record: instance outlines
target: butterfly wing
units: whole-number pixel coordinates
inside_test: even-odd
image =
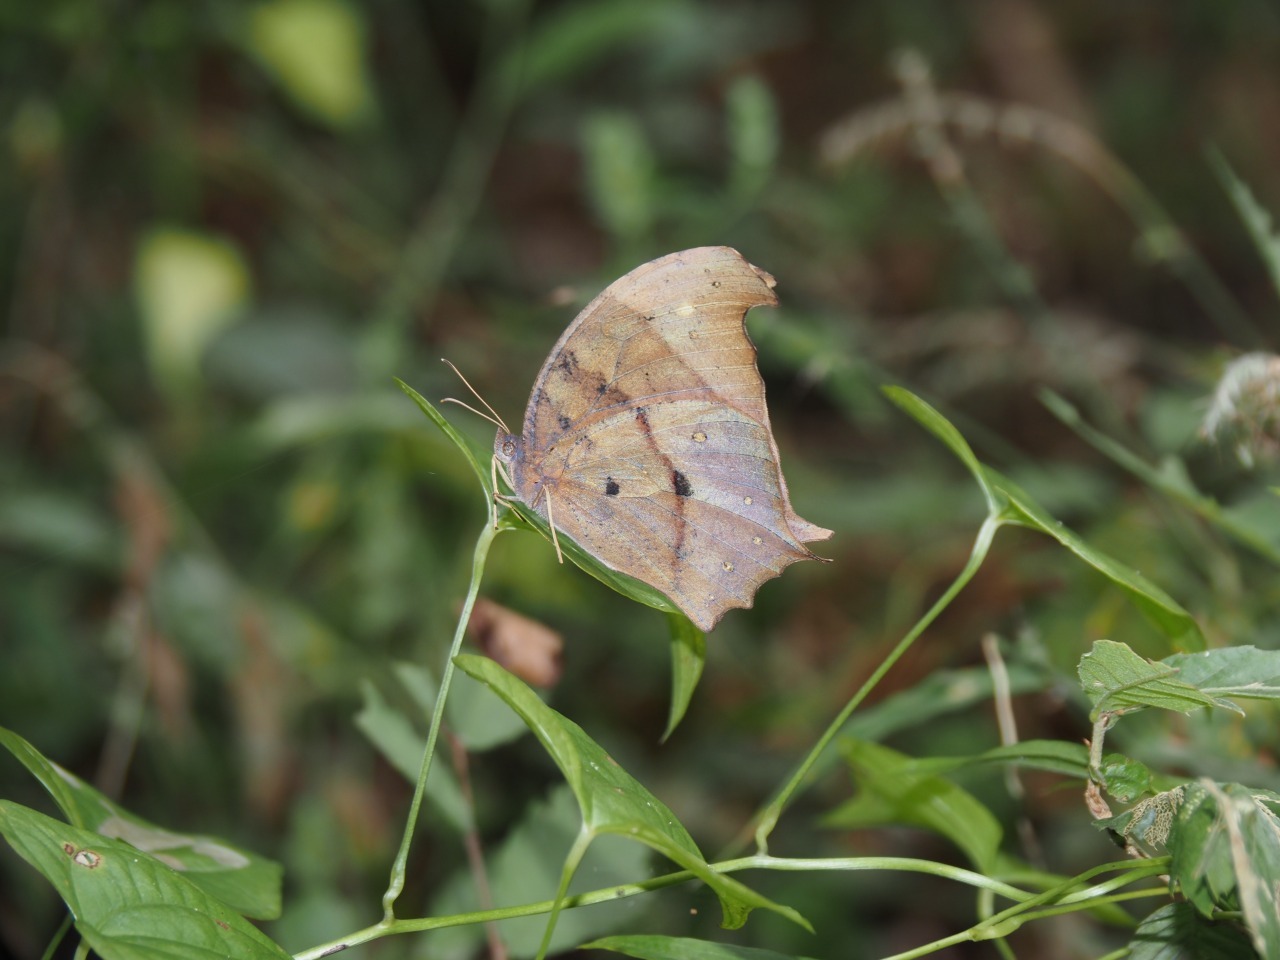
[[[830,537],[831,533],[800,518],[791,507],[765,405],[764,388],[743,319],[752,306],[776,303],[772,278],[729,248],[712,246],[672,254],[639,267],[610,286],[577,317],[553,349],[535,385],[526,414],[521,454],[514,476],[517,495],[546,515],[546,497],[551,496],[554,524],[607,565],[664,591],[701,629],[709,629],[728,608],[750,606],[757,588],[794,561],[814,557],[801,543]]]

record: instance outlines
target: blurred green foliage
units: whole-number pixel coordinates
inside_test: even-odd
[[[507,421],[516,422],[540,362],[579,305],[636,263],[685,246],[731,244],[778,278],[782,307],[750,317],[796,510],[835,531],[829,565],[795,567],[708,637],[708,666],[686,719],[666,745],[669,654],[665,620],[554,560],[540,537],[503,536],[491,556],[486,594],[565,635],[564,676],[550,697],[679,814],[706,852],[725,845],[867,674],[963,564],[982,503],[948,452],[880,399],[880,383],[908,384],[954,421],[980,454],[1100,549],[1136,568],[1194,614],[1211,644],[1280,648],[1275,432],[1217,443],[1198,434],[1219,374],[1239,353],[1278,349],[1266,210],[1279,211],[1280,15],[1265,1],[1108,4],[867,0],[476,0],[470,3],[18,0],[0,8],[0,575],[0,722],[153,822],[227,837],[286,863],[286,915],[270,932],[294,950],[371,921],[406,806],[409,786],[352,722],[372,689],[410,705],[394,663],[440,667],[486,507],[466,466],[392,383],[396,375],[433,400],[463,390],[437,357],[448,356]],[[1074,665],[1095,639],[1112,638],[1154,658],[1172,651],[1124,594],[1041,536],[1002,536],[976,580],[887,680],[877,710],[940,678],[984,674],[980,637],[994,632],[1018,678],[1020,736],[1078,741],[1090,728]],[[804,907],[822,939],[762,916],[734,941],[820,957],[854,941],[880,956],[927,922],[949,930],[971,922],[969,893],[921,897],[902,875],[764,877],[763,894]],[[1275,788],[1276,713],[1267,706],[1238,717],[1133,718],[1108,743],[1155,766]],[[965,771],[955,788],[1012,823],[1027,818],[1047,862],[1064,874],[1112,855],[1073,792],[1035,778],[1018,801],[996,773]],[[531,823],[564,805],[549,760],[515,743],[478,758],[470,771],[480,837],[514,859]],[[854,851],[954,857],[945,840],[911,832],[836,833],[814,823],[849,797],[849,782],[831,775],[783,821],[773,846],[795,854],[816,837]],[[874,732],[901,754],[977,754],[999,743],[989,700],[959,693],[951,711],[897,719]],[[37,956],[61,919],[61,902],[8,853],[0,854],[0,951]],[[453,896],[464,854],[456,834],[426,817],[406,899],[422,909]],[[675,889],[626,912],[632,927],[713,936],[711,896]],[[1047,386],[1138,462],[1128,462],[1038,401]],[[0,757],[0,796],[48,809],[20,767]],[[378,957],[424,956],[438,948],[431,936],[380,943]],[[458,411],[457,428],[487,450],[492,428]],[[1048,957],[1052,938],[1031,927],[1013,945]],[[474,949],[440,935],[438,957]],[[1080,947],[1100,954],[1112,943],[1091,932]],[[1224,514],[1267,549],[1235,539]]]

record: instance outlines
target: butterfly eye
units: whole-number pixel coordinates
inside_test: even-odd
[[[502,444],[501,449],[503,457],[508,460],[514,458],[516,451],[516,444],[513,438],[505,438]]]

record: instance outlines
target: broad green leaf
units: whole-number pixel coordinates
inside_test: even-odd
[[[1190,654],[1180,654],[1164,658],[1160,663],[1178,670],[1178,679],[1195,687],[1208,696],[1272,700],[1280,698],[1280,651],[1259,649],[1253,646],[1237,646]]]
[[[543,901],[553,897],[560,881],[560,861],[581,830],[581,817],[571,790],[559,783],[544,800],[533,801],[495,849],[487,851],[486,872],[490,894],[490,907]],[[651,854],[645,847],[608,835],[590,846],[577,872],[583,883],[570,888],[569,894],[629,883],[650,871]],[[614,931],[635,917],[635,902],[624,899],[560,913],[549,951],[557,955],[588,938]],[[449,916],[482,909],[475,877],[470,869],[460,868],[430,905],[429,916]],[[499,921],[496,926],[509,956],[518,960],[536,955],[548,918],[539,915]],[[484,942],[485,930],[479,925],[464,925],[433,932],[428,943],[431,957],[472,957]]]
[[[282,868],[279,864],[217,838],[171,832],[130,813],[37,751],[27,740],[4,728],[0,728],[0,743],[38,779],[71,824],[100,836],[126,841],[133,849],[141,850],[183,876],[210,896],[216,897],[241,914],[260,919],[271,919],[280,916]]]
[[[1171,875],[1189,901],[1207,917],[1216,909],[1240,910],[1256,951],[1264,957],[1280,956],[1280,820],[1272,808],[1272,796],[1234,783],[1221,784],[1204,781],[1187,786],[1168,845],[1172,857]]]
[[[1216,526],[1234,539],[1275,564],[1280,564],[1280,545],[1264,536],[1254,527],[1241,521],[1213,499],[1198,492],[1179,461],[1170,460],[1161,469],[1151,466],[1119,443],[1086,423],[1072,404],[1052,392],[1044,391],[1040,398],[1050,411],[1085,440],[1122,467],[1152,487]]]
[[[1200,650],[1205,647],[1205,640],[1195,619],[1165,592],[1136,571],[1091,546],[1053,517],[1017,485],[988,466],[985,470],[988,481],[1007,502],[1004,514],[1006,520],[1047,534],[1127,592],[1142,611],[1173,643],[1185,649]]]
[[[1100,639],[1080,660],[1078,670],[1081,686],[1093,705],[1092,717],[1096,720],[1102,713],[1118,714],[1151,707],[1186,713],[1201,707],[1220,707],[1241,713],[1238,707],[1229,701],[1214,697],[1177,678],[1177,670],[1173,667],[1143,659],[1125,644]]]
[[[670,737],[684,716],[702,673],[705,664],[706,652],[705,634],[686,617],[678,614],[669,614],[667,618],[671,634],[672,684],[672,695],[667,726],[662,737],[663,742]]]
[[[1137,572],[1089,545],[1053,517],[1019,486],[995,470],[980,463],[960,433],[933,407],[901,388],[887,387],[884,392],[892,401],[942,440],[968,468],[983,491],[991,515],[1006,523],[1013,523],[1037,530],[1050,536],[1126,591],[1148,617],[1177,645],[1194,650],[1204,649],[1205,640],[1194,618],[1163,591]]]
[[[459,669],[487,685],[522,717],[562,772],[580,807],[584,828],[590,835],[617,834],[647,845],[697,876],[718,895],[724,914],[724,925],[729,928],[741,927],[752,909],[761,907],[772,910],[809,929],[807,922],[794,909],[776,904],[737,881],[710,868],[690,836],[669,809],[623,769],[576,724],[543,703],[531,689],[490,659],[462,654],[454,660]]]
[[[289,955],[220,899],[210,896],[179,873],[127,843],[63,823],[8,801],[0,801],[0,831],[13,848],[53,885],[75,917],[76,927],[87,944],[104,960],[285,960]]]
[[[1249,188],[1235,173],[1219,150],[1210,150],[1209,158],[1214,169],[1249,233],[1254,245],[1266,266],[1277,294],[1280,295],[1280,235],[1276,231],[1272,216],[1255,198]]]
[[[1269,804],[1241,784],[1225,784],[1220,787],[1205,785],[1215,796],[1230,843],[1238,899],[1255,948],[1264,957],[1280,957],[1280,820]]]
[[[682,938],[652,935],[629,935],[611,937],[583,944],[580,949],[608,950],[641,960],[803,960],[805,959],[764,949],[729,945],[689,938]]]
[[[922,827],[942,834],[962,849],[976,869],[986,871],[994,865],[1002,837],[1001,827],[992,813],[967,791],[940,776],[915,770],[912,758],[877,744],[848,740],[843,746],[843,753],[849,763],[858,786],[858,795],[824,817],[824,826],[861,828],[891,824],[905,824]]]
[[[1254,955],[1248,937],[1240,927],[1229,921],[1214,922],[1204,917],[1190,904],[1178,902],[1164,905],[1143,920],[1130,941],[1127,960],[1244,960]]]
[[[1203,915],[1211,916],[1217,908],[1239,909],[1235,894],[1235,874],[1231,858],[1230,839],[1218,814],[1218,807],[1212,795],[1200,783],[1190,783],[1185,786],[1166,845],[1171,857],[1170,876],[1186,899]]]
[[[367,679],[360,683],[364,704],[354,718],[354,724],[398,771],[412,784],[417,782],[427,739],[418,730],[411,719],[388,703],[374,684]],[[444,764],[433,764],[427,788],[427,798],[459,834],[464,833],[473,827],[471,812],[463,797],[453,773]]]

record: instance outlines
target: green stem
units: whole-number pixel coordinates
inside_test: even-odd
[[[546,924],[543,937],[535,960],[544,960],[549,949],[559,915],[565,905],[569,886],[594,836],[584,824],[563,864],[560,884],[557,890],[555,900]]]
[[[692,871],[682,870],[636,883],[619,885],[553,900],[440,917],[383,920],[364,929],[296,954],[294,960],[319,960],[355,946],[383,937],[546,914],[557,908],[570,909],[627,898],[665,888],[696,879]],[[892,870],[927,874],[968,884],[980,889],[988,889],[1013,901],[1027,901],[1036,895],[974,872],[945,864],[916,859],[889,857],[793,859],[754,855],[710,865],[715,871],[726,874],[748,869],[771,869],[796,872]]]
[[[773,800],[748,824],[747,829],[753,830],[758,852],[767,854],[767,840],[783,811],[804,782],[814,765],[854,712],[914,642],[933,622],[972,578],[985,559],[996,530],[1002,521],[993,513],[987,517],[979,531],[966,566],[940,598],[901,640],[839,713]]]
[[[833,858],[778,858],[763,853],[711,864],[713,869],[723,875],[753,868],[797,872],[835,871],[854,872],[877,870],[921,873],[960,882],[1014,901],[1014,906],[968,930],[904,954],[901,958],[921,956],[951,944],[991,938],[999,924],[1024,923],[1029,917],[1067,909],[1088,909],[1103,903],[1167,893],[1167,888],[1111,893],[1116,887],[1168,870],[1168,857],[1144,861],[1120,861],[1101,864],[1044,892],[1034,894],[974,871],[926,860],[891,857]],[[673,886],[696,878],[691,871],[681,870],[638,883],[618,885],[572,896],[509,907],[438,917],[407,919],[386,919],[365,929],[294,955],[296,960],[320,960],[350,947],[384,937],[537,915],[613,901]],[[1122,871],[1122,876],[1082,889],[1076,889],[1092,876],[1110,871]]]
[[[407,861],[412,839],[425,793],[426,784],[443,720],[444,710],[454,671],[454,659],[460,650],[480,586],[488,551],[498,532],[487,517],[474,550],[470,585],[459,617],[436,699],[421,766],[400,846],[392,868],[388,887],[383,897],[384,918],[381,927],[395,922],[394,905],[404,886]]]

